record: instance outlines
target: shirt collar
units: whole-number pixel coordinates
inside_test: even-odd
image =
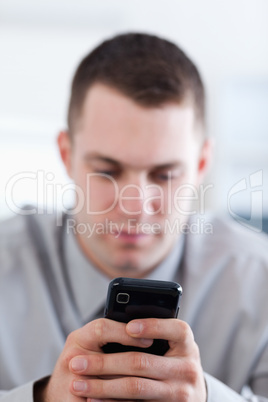
[[[105,303],[107,291],[110,279],[99,271],[85,256],[80,247],[73,231],[68,233],[64,231],[63,250],[67,273],[69,279],[75,302],[83,322],[90,321]],[[172,281],[178,271],[182,255],[184,241],[182,235],[180,239],[169,254],[147,277],[148,279]]]

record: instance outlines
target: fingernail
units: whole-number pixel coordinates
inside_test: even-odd
[[[85,391],[87,388],[86,382],[82,381],[74,381],[73,384],[73,389],[76,391]]]
[[[73,371],[79,372],[83,371],[87,368],[88,364],[87,360],[83,358],[73,358],[71,362],[71,367]]]
[[[140,340],[143,345],[147,346],[151,346],[153,342],[153,339],[149,339],[141,338]]]
[[[127,325],[127,327],[129,332],[133,334],[138,334],[142,331],[143,327],[142,323],[140,322],[132,322]]]

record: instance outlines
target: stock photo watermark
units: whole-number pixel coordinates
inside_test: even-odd
[[[170,174],[163,185],[151,183],[143,187],[129,183],[123,186],[119,186],[116,180],[107,174],[99,173],[88,173],[83,187],[73,183],[62,184],[57,182],[53,173],[40,170],[36,172],[20,172],[10,178],[6,186],[6,204],[13,213],[22,215],[47,214],[56,215],[56,222],[58,226],[62,225],[63,214],[68,213],[71,217],[81,213],[89,217],[100,216],[104,217],[102,222],[90,224],[85,222],[75,226],[74,219],[69,221],[69,229],[79,233],[83,233],[90,237],[95,233],[103,234],[108,233],[118,236],[124,229],[119,219],[110,219],[111,214],[120,214],[127,217],[127,231],[137,230],[144,235],[148,232],[155,234],[162,232],[167,233],[209,233],[213,231],[208,222],[199,218],[199,222],[190,228],[189,218],[195,215],[204,216],[206,212],[207,197],[214,188],[213,184],[202,184],[197,187],[189,183],[184,183],[174,187]],[[229,215],[240,224],[257,232],[262,232],[263,204],[263,171],[259,170],[239,180],[231,187],[227,195],[227,208]],[[34,206],[22,209],[16,198],[16,193],[30,186],[34,189],[35,199]],[[233,207],[232,202],[242,193],[249,209],[249,217],[247,218]],[[137,219],[135,228],[130,227],[134,224],[132,218],[140,215],[157,217],[161,216],[166,217],[161,224],[157,222],[151,223]],[[96,189],[102,189],[102,193],[96,193]]]
[[[86,179],[84,187],[72,183],[62,184],[55,182],[53,172],[46,173],[43,171],[25,172],[19,173],[11,177],[6,186],[6,203],[9,209],[14,213],[27,215],[34,214],[53,214],[59,209],[64,212],[70,213],[69,208],[65,204],[66,194],[72,194],[72,197],[75,202],[75,207],[72,212],[77,214],[84,210],[88,216],[105,215],[111,212],[117,207],[123,214],[131,216],[144,214],[149,215],[170,215],[175,212],[185,216],[191,216],[197,213],[204,214],[206,207],[206,201],[207,193],[213,188],[213,184],[201,185],[197,187],[192,184],[184,183],[174,188],[170,174],[163,186],[153,183],[142,186],[144,187],[129,183],[121,187],[113,177],[102,173],[90,173],[86,175]],[[35,192],[36,203],[35,207],[24,210],[16,203],[15,193],[17,188],[22,188],[25,184],[30,183]],[[96,181],[101,181],[101,184],[98,183],[98,188],[102,187],[102,192],[96,200],[95,196],[96,188]],[[131,202],[138,207],[128,209]],[[103,198],[108,199],[108,202],[103,202]],[[53,200],[52,204],[49,200]]]
[[[143,222],[139,222],[135,219],[129,219],[123,223],[114,222],[106,218],[103,222],[93,223],[89,223],[81,222],[77,224],[76,220],[68,217],[66,225],[67,233],[72,233],[84,236],[87,238],[97,235],[111,235],[117,238],[126,233],[130,235],[141,236],[166,234],[165,235],[193,234],[213,234],[213,227],[212,223],[205,220],[205,218],[199,218],[192,222],[184,221],[177,218],[172,221],[165,219],[163,223],[153,222],[155,223]]]
[[[228,193],[227,203],[228,209],[229,214],[240,224],[254,231],[258,232],[262,232],[263,212],[263,170],[259,170],[251,174],[250,174],[248,178],[244,178],[240,180],[232,186]],[[247,192],[248,198],[247,202],[249,211],[249,216],[250,217],[246,218],[232,209],[231,202],[234,197],[238,195],[243,192]]]

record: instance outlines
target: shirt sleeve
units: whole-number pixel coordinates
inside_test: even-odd
[[[206,373],[205,372],[205,377],[207,388],[207,402],[268,402],[268,398],[260,396],[254,395],[248,388],[246,391],[244,396],[240,395],[224,384],[215,378]]]
[[[33,397],[33,388],[34,382],[30,382],[22,386],[16,388],[10,391],[4,392],[6,391],[0,391],[0,402],[34,402]]]

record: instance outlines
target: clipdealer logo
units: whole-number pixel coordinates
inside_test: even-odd
[[[263,171],[259,170],[249,175],[248,181],[245,177],[239,181],[232,187],[228,193],[228,210],[231,216],[240,224],[256,232],[262,232],[263,206]],[[231,202],[234,197],[242,192],[246,192],[246,191],[250,193],[249,205],[250,213],[249,219],[247,219],[236,212],[232,209]]]
[[[60,210],[59,221],[59,226],[61,222],[62,211],[74,215],[82,211],[91,216],[107,215],[117,207],[124,215],[129,216],[145,214],[149,216],[158,215],[170,215],[177,214],[185,216],[191,216],[197,213],[202,215],[205,213],[207,192],[214,187],[211,183],[206,185],[201,184],[197,187],[190,183],[183,183],[174,187],[170,171],[164,186],[154,183],[150,183],[143,186],[139,186],[129,183],[122,187],[120,187],[114,178],[104,173],[88,173],[86,176],[86,184],[84,188],[74,183],[62,184],[56,182],[53,172],[45,172],[40,170],[36,172],[21,172],[16,174],[10,178],[6,186],[6,204],[12,212],[23,215],[42,214],[57,214]],[[16,193],[25,186],[32,187],[35,199],[34,203],[35,207],[30,207],[26,209],[22,209],[16,199]],[[102,185],[102,194],[109,192],[108,203],[98,202],[94,194],[94,186],[95,180]],[[71,195],[74,201],[72,210],[70,212],[70,205],[65,205],[66,195]],[[129,209],[125,207],[131,203],[135,206]],[[52,204],[48,202],[52,199]]]

